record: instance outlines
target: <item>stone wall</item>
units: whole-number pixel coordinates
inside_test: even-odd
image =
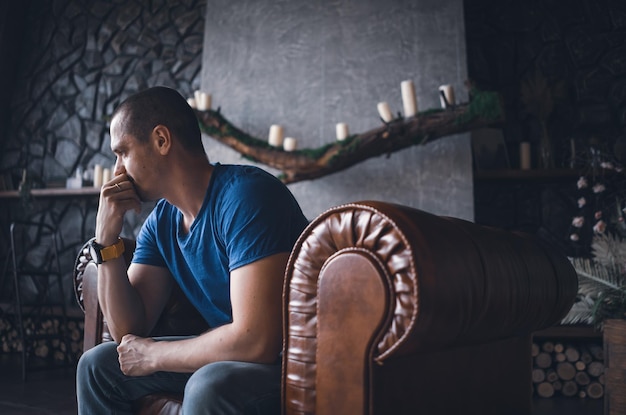
[[[4,141],[0,143],[0,172],[16,188],[25,168],[32,187],[61,184],[79,168],[87,171],[96,164],[111,166],[115,160],[109,148],[108,117],[116,105],[127,96],[149,86],[167,85],[187,95],[199,88],[205,12],[205,0],[167,1],[103,1],[55,0],[31,2],[23,29],[24,39],[10,106],[11,121]],[[0,199],[0,250],[4,261],[8,248],[8,223],[15,219],[28,219],[57,225],[61,232],[61,249],[64,269],[71,271],[76,254],[82,243],[94,233],[97,196],[72,198],[33,199],[24,204],[20,199]],[[0,302],[12,293],[12,286],[8,277],[0,278]],[[132,235],[140,218],[131,215],[124,232]],[[73,305],[72,288],[67,287],[68,302]]]

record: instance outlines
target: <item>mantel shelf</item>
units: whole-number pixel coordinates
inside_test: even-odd
[[[30,193],[34,197],[44,198],[67,197],[85,197],[98,196],[100,192],[100,188],[90,187],[85,187],[74,189],[62,188],[54,188],[32,189]],[[0,191],[0,199],[16,199],[20,197],[19,191],[15,190],[11,191]]]
[[[527,181],[551,179],[571,179],[579,177],[582,173],[576,169],[533,169],[529,170],[509,169],[499,169],[497,170],[476,170],[474,173],[474,179],[479,180],[490,180],[494,181],[501,180],[512,180]]]

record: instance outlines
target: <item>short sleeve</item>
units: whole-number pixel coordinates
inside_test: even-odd
[[[230,271],[265,257],[282,252],[290,252],[294,242],[301,230],[301,223],[295,213],[300,211],[291,193],[277,180],[260,177],[250,180],[241,180],[233,185],[225,196],[222,212],[221,231]]]
[[[157,219],[159,214],[165,207],[164,201],[160,201],[150,214],[143,224],[137,237],[136,246],[133,257],[132,262],[135,263],[163,267],[167,266],[165,261],[160,251],[158,242],[159,222]],[[160,225],[163,226],[163,220]]]

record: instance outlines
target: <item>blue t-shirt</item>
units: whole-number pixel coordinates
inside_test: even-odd
[[[168,268],[171,273],[191,302],[203,316],[211,327],[217,327],[232,321],[232,312],[230,298],[230,271],[276,253],[290,252],[296,240],[308,223],[294,197],[285,185],[276,178],[263,170],[252,166],[222,165],[218,163],[214,168],[204,202],[188,233],[184,232],[182,212],[165,200],[160,200],[144,223],[139,233],[132,262]]]

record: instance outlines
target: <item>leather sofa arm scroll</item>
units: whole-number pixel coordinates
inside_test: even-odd
[[[363,413],[369,398],[358,393],[345,393],[352,381],[355,385],[354,390],[372,382],[372,363],[383,366],[387,360],[484,343],[528,334],[557,323],[571,307],[577,290],[577,275],[568,260],[532,236],[481,226],[460,219],[441,217],[415,209],[388,203],[367,201],[335,207],[316,218],[301,235],[291,255],[286,272],[284,303],[283,410],[287,413],[329,413],[340,402],[346,402],[352,413]],[[343,391],[341,396],[333,396],[333,390]]]

